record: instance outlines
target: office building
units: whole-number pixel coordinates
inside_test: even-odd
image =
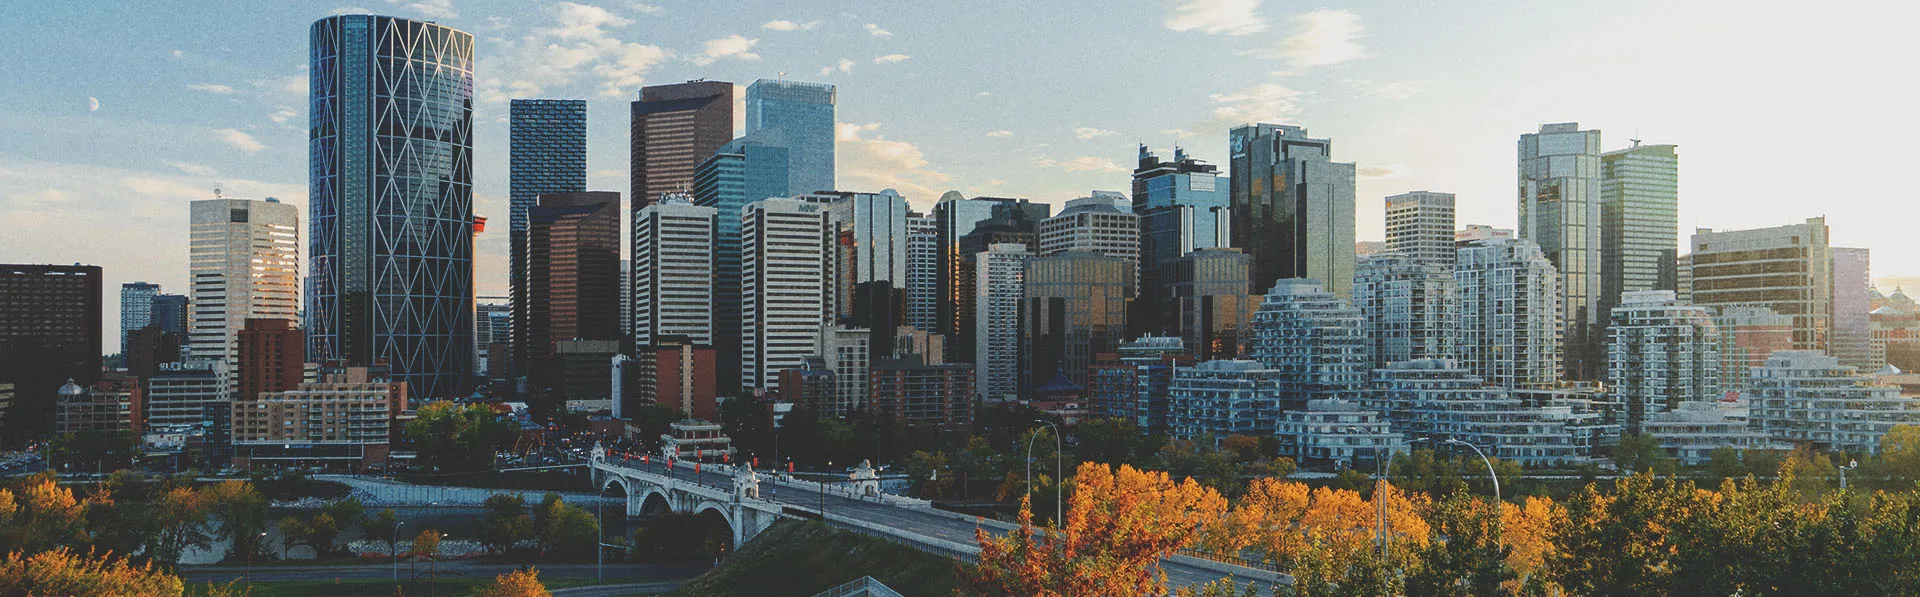
[[[715,345],[715,286],[718,261],[718,217],[716,208],[697,206],[685,201],[668,200],[643,207],[634,218],[633,237],[633,337],[636,346],[649,346],[662,336],[684,336],[696,344],[711,347]]]
[[[310,362],[341,360],[360,367],[382,362],[417,396],[448,397],[465,394],[473,366],[473,241],[475,229],[472,190],[473,39],[470,34],[434,23],[371,15],[338,15],[319,20],[312,28],[309,224],[310,285],[305,310]]]
[[[1605,317],[1627,292],[1677,289],[1675,261],[1678,256],[1678,160],[1674,145],[1640,145],[1636,139],[1632,148],[1602,153],[1600,186],[1601,224],[1601,316]]]
[[[1193,441],[1210,438],[1216,446],[1229,435],[1267,436],[1274,432],[1281,413],[1281,398],[1287,373],[1252,360],[1214,360],[1175,368],[1169,384],[1167,403],[1167,430],[1173,437]]]
[[[816,413],[824,412],[837,398],[838,386],[833,372],[826,367],[824,359],[818,356],[810,356],[803,359],[799,366],[781,370],[778,374],[776,403],[792,404]]]
[[[1851,366],[1864,371],[1875,370],[1886,363],[1873,359],[1871,320],[1871,294],[1870,253],[1868,249],[1833,247],[1831,251],[1832,297],[1832,331],[1830,335],[1828,352],[1846,366]]]
[[[94,441],[105,441],[124,434],[136,439],[140,436],[143,390],[139,381],[131,378],[103,379],[83,387],[70,380],[57,391],[55,425],[51,430],[60,435],[88,433],[99,434],[93,437]]]
[[[1628,429],[1638,430],[1651,413],[1673,410],[1687,402],[1710,402],[1720,398],[1724,388],[1720,375],[1723,365],[1722,336],[1707,308],[1679,303],[1671,291],[1631,291],[1622,295],[1620,305],[1613,308],[1608,333],[1608,384],[1616,398],[1626,403]]]
[[[1019,244],[1025,246],[1030,254],[1038,254],[1038,225],[1052,213],[1048,204],[1031,202],[1025,199],[982,197],[970,199],[960,198],[958,193],[948,193],[936,207],[935,213],[942,246],[942,301],[937,310],[943,333],[953,339],[957,360],[973,360],[976,342],[972,335],[976,328],[975,284],[977,277],[975,258],[995,244]]]
[[[906,293],[905,323],[915,329],[930,333],[938,333],[937,315],[940,267],[940,253],[936,219],[932,215],[910,213],[908,220],[906,280],[904,286]]]
[[[1920,400],[1901,396],[1900,387],[1876,385],[1875,378],[1839,364],[1836,358],[1814,351],[1789,350],[1772,353],[1765,366],[1753,369],[1747,392],[1751,425],[1779,441],[1811,444],[1816,450],[1853,453],[1877,454],[1881,446],[1881,438],[1896,425],[1920,425]]]
[[[1601,188],[1600,130],[1580,130],[1577,123],[1543,124],[1537,133],[1522,134],[1518,142],[1519,238],[1532,241],[1558,272],[1559,327],[1562,331],[1564,373],[1573,380],[1594,381],[1603,374],[1600,330],[1604,317],[1601,311]]]
[[[909,425],[937,426],[948,429],[964,429],[970,424],[975,393],[973,366],[961,363],[927,364],[917,357],[875,360],[871,365],[867,403],[875,416],[897,420]]]
[[[1744,391],[1752,368],[1764,366],[1770,355],[1776,351],[1793,350],[1794,317],[1778,314],[1766,307],[1734,305],[1715,308],[1714,324],[1721,333],[1722,360],[1721,377],[1723,387],[1731,390]]]
[[[1137,262],[1140,254],[1139,244],[1138,217],[1128,209],[1128,199],[1120,193],[1105,191],[1093,191],[1089,196],[1071,200],[1061,212],[1041,222],[1038,231],[1041,256],[1070,251],[1090,252]]]
[[[0,383],[14,384],[14,398],[0,442],[14,445],[26,439],[43,437],[55,427],[55,392],[70,379],[87,386],[100,377],[102,348],[102,272],[99,266],[77,265],[65,266],[0,264]]]
[[[519,330],[527,328],[526,248],[529,213],[537,204],[541,194],[586,192],[586,137],[587,109],[585,100],[545,99],[512,99],[509,108],[509,201],[510,217],[509,284],[511,300]],[[515,362],[515,375],[526,375],[526,362]],[[476,344],[479,350],[485,350],[484,345]]]
[[[975,264],[976,281],[968,285],[976,291],[976,296],[971,302],[979,310],[971,336],[975,345],[972,351],[976,375],[976,386],[983,401],[1011,401],[1018,398],[1021,378],[1022,304],[1025,297],[1026,262],[1032,257],[1027,245],[1018,243],[994,244],[970,261]]]
[[[529,212],[527,284],[528,288],[528,319],[525,337],[524,362],[528,363],[529,382],[535,391],[559,387],[564,381],[557,358],[559,343],[570,341],[619,341],[618,319],[619,205],[618,192],[583,192],[540,195],[540,203]],[[594,379],[608,379],[604,374]]]
[[[1024,280],[1024,298],[1018,318],[1022,328],[1020,361],[1022,388],[1031,388],[1062,373],[1076,386],[1085,389],[1088,369],[1095,354],[1115,351],[1127,337],[1127,312],[1135,291],[1134,260],[1081,251],[1068,251],[1053,255],[1033,257],[1026,261]]]
[[[1131,321],[1135,329],[1160,334],[1178,334],[1178,323],[1170,317],[1173,298],[1165,277],[1173,261],[1197,250],[1232,247],[1231,201],[1226,182],[1219,173],[1218,167],[1189,157],[1182,148],[1175,147],[1173,161],[1162,160],[1142,143],[1139,148],[1139,160],[1132,176],[1131,208],[1139,220],[1140,295]]]
[[[1679,300],[1689,303],[1693,303],[1692,296],[1693,279],[1692,254],[1686,254],[1676,258],[1674,267],[1676,284],[1676,295]]]
[[[742,278],[741,289],[742,318],[740,383],[745,390],[768,390],[782,370],[797,368],[816,350],[822,326],[827,323],[830,296],[831,220],[824,206],[788,199],[768,199],[747,205],[742,216]]]
[[[631,102],[630,159],[632,211],[636,212],[665,194],[683,192],[692,180],[695,168],[733,138],[734,86],[731,82],[696,80],[682,83],[641,87],[638,101]]]
[[[231,434],[236,451],[235,466],[242,468],[254,466],[321,466],[331,469],[362,470],[365,465],[386,461],[395,429],[394,418],[408,407],[410,387],[386,374],[382,367],[323,367],[317,381],[300,384],[296,389],[267,393],[250,402],[236,403],[232,412]]]
[[[716,352],[713,348],[696,344],[686,337],[659,336],[652,343],[638,347],[636,389],[629,406],[616,408],[615,417],[634,417],[641,405],[656,404],[672,409],[678,416],[713,421],[718,420],[718,371],[716,367]],[[615,396],[617,402],[626,398]]]
[[[735,371],[740,369],[741,326],[741,220],[744,207],[750,203],[770,198],[789,197],[788,150],[783,147],[762,144],[752,139],[737,139],[726,144],[696,169],[692,187],[695,205],[714,208],[717,213],[717,235],[716,274],[714,280],[715,343],[720,371]]]
[[[1173,331],[1199,360],[1239,358],[1250,336],[1249,322],[1260,301],[1260,296],[1246,292],[1252,259],[1235,247],[1197,249],[1164,264],[1160,278],[1168,294],[1162,305],[1176,324]],[[1142,326],[1132,325],[1137,331]]]
[[[1324,289],[1317,280],[1291,279],[1277,280],[1253,316],[1249,356],[1265,367],[1279,372],[1280,410],[1303,410],[1308,401],[1323,399],[1359,399],[1372,363],[1362,313],[1338,295]]]
[[[202,360],[165,364],[148,380],[143,416],[149,427],[177,425],[207,424],[225,429],[228,425],[231,406],[237,402],[230,393],[235,384],[229,377],[230,368],[217,361]],[[295,385],[303,381],[300,374],[293,379]],[[259,395],[253,394],[249,399],[257,399]]]
[[[835,119],[836,89],[832,85],[792,81],[759,79],[747,88],[745,100],[745,132],[747,137],[769,139],[768,143],[787,148],[789,157],[789,189],[798,194],[836,189]]]
[[[1392,252],[1362,259],[1357,266],[1353,292],[1354,303],[1362,311],[1371,345],[1372,368],[1382,368],[1391,363],[1419,359],[1449,359],[1455,357],[1458,290],[1450,259],[1442,261],[1401,252]],[[1452,252],[1451,241],[1447,241],[1448,253]]]
[[[613,398],[610,382],[614,373],[613,367],[614,359],[621,354],[621,341],[617,339],[575,339],[555,341],[550,364],[557,373],[551,385],[546,386],[569,412],[601,412],[611,410]]]
[[[480,302],[476,304],[475,327],[475,343],[476,347],[475,370],[477,377],[484,380],[506,379],[510,373],[511,337],[513,310],[511,304],[499,302]],[[480,297],[484,300],[491,297]]]
[[[1493,385],[1506,388],[1554,385],[1560,383],[1562,370],[1561,313],[1557,301],[1563,296],[1557,287],[1562,279],[1540,249],[1528,239],[1478,241],[1458,250],[1454,273],[1459,294],[1456,350],[1467,370]]]
[[[1469,224],[1454,233],[1455,247],[1460,248],[1477,241],[1486,240],[1513,239],[1515,235],[1513,230],[1496,228],[1491,226],[1473,224]]]
[[[130,338],[133,332],[143,329],[152,323],[154,299],[160,290],[160,285],[144,282],[122,283],[120,294],[120,352],[124,355],[128,350]]]
[[[1455,257],[1456,240],[1455,221],[1455,194],[1426,191],[1414,191],[1387,197],[1385,222],[1386,250],[1404,255],[1416,261],[1437,264],[1450,268]]]
[[[1331,463],[1343,468],[1366,468],[1365,463],[1385,463],[1396,452],[1406,453],[1406,440],[1403,434],[1391,430],[1388,422],[1380,411],[1367,409],[1357,402],[1338,399],[1309,401],[1305,409],[1282,411],[1274,433],[1279,447],[1278,455],[1300,462]]]
[[[1168,394],[1174,371],[1179,367],[1190,367],[1196,362],[1179,337],[1146,335],[1122,344],[1115,353],[1099,353],[1090,369],[1086,396],[1089,414],[1096,417],[1115,417],[1132,424],[1143,434],[1165,433],[1168,423]]]
[[[122,353],[127,375],[139,378],[151,377],[162,363],[176,362],[182,360],[181,348],[182,342],[177,334],[162,332],[158,325],[149,325],[132,332],[126,338],[127,345]]]
[[[291,390],[305,379],[305,337],[303,332],[290,321],[282,319],[248,319],[239,333],[237,340],[237,366],[233,368],[238,378],[235,385],[239,390],[231,396],[234,401],[256,400],[261,393]]]
[[[162,332],[179,336],[184,348],[188,333],[189,300],[187,295],[162,294],[152,296],[152,310],[150,318],[151,324],[157,326]]]
[[[1668,455],[1684,466],[1697,466],[1707,464],[1716,450],[1729,447],[1742,456],[1754,451],[1789,452],[1795,447],[1790,443],[1776,440],[1750,426],[1747,405],[1741,402],[1714,401],[1710,402],[1687,402],[1670,411],[1650,414],[1642,426],[1644,433],[1655,439]]]
[[[1348,297],[1355,264],[1355,164],[1332,161],[1331,140],[1311,138],[1303,127],[1263,124],[1238,126],[1229,132],[1233,241],[1253,258],[1252,292],[1262,292],[1280,279],[1305,278],[1321,280],[1329,293]]]
[[[1547,465],[1573,462],[1590,455],[1590,444],[1581,441],[1582,428],[1590,423],[1589,418],[1575,415],[1573,406],[1565,404],[1533,405],[1511,393],[1509,389],[1490,385],[1450,359],[1422,359],[1394,363],[1373,371],[1369,406],[1386,412],[1394,428],[1410,437],[1429,438],[1437,443],[1456,439],[1486,450],[1488,456],[1533,465]]]
[[[299,220],[297,208],[270,198],[263,201],[221,198],[191,202],[191,235],[192,314],[189,338],[191,359],[221,362],[230,383],[238,383],[238,335],[250,319],[278,319],[296,323],[300,315]]]
[[[1740,305],[1766,307],[1779,314],[1793,317],[1793,349],[1829,351],[1833,325],[1833,260],[1825,218],[1810,218],[1803,223],[1762,229],[1717,232],[1710,229],[1698,229],[1691,238],[1692,303],[1704,306]]]
[[[818,345],[814,353],[822,356],[827,369],[833,372],[836,381],[834,399],[823,406],[823,410],[819,411],[823,416],[846,417],[866,408],[869,391],[869,380],[872,350],[870,346],[872,335],[867,329],[836,326],[826,326],[820,332]]]
[[[853,326],[889,330],[903,322],[908,258],[907,252],[909,207],[904,197],[889,188],[879,193],[832,192],[801,195],[798,200],[824,204],[831,220],[833,241],[832,301],[836,321]],[[881,321],[871,321],[870,313],[855,314],[855,292],[863,286],[881,295],[870,295],[867,306],[885,310]],[[876,292],[876,281],[886,288]],[[885,340],[890,344],[890,333]]]

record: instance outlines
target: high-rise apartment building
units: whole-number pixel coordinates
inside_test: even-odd
[[[1583,450],[1572,427],[1582,423],[1567,406],[1537,407],[1513,395],[1508,389],[1492,385],[1446,358],[1397,362],[1372,372],[1371,405],[1386,412],[1395,429],[1413,437],[1423,437],[1437,441],[1460,440],[1486,450],[1489,456],[1532,464],[1570,463],[1579,460]]]
[[[560,343],[572,341],[619,341],[618,316],[620,197],[616,191],[541,194],[538,205],[529,211],[527,282],[529,305],[524,358],[528,365],[530,387],[537,391],[561,386],[563,367],[559,360]]]
[[[1025,266],[1024,295],[1020,318],[1023,329],[1020,358],[1022,389],[1028,391],[1063,374],[1073,385],[1085,389],[1089,368],[1096,354],[1115,351],[1127,338],[1127,312],[1136,290],[1133,260],[1083,251],[1070,251],[1028,259]]]
[[[1810,218],[1803,223],[1762,229],[1717,232],[1710,229],[1698,229],[1691,238],[1692,303],[1705,306],[1741,305],[1766,307],[1779,314],[1793,317],[1793,349],[1828,351],[1833,329],[1833,258],[1825,218]]]
[[[631,195],[632,211],[636,212],[665,194],[687,191],[697,167],[733,138],[734,84],[730,82],[696,80],[675,84],[644,86],[639,93],[639,100],[631,103]]]
[[[869,394],[870,370],[873,352],[870,345],[873,336],[868,329],[829,325],[820,330],[818,344],[813,353],[822,356],[827,369],[833,372],[835,383],[834,399],[821,407],[820,416],[837,418],[848,417],[865,408]]]
[[[64,266],[0,264],[0,383],[13,383],[14,396],[0,440],[8,443],[42,437],[52,431],[55,415],[54,392],[70,379],[86,385],[100,378],[102,349],[102,271],[99,266],[77,265]]]
[[[940,253],[936,219],[932,215],[911,213],[908,218],[906,279],[905,284],[906,298],[905,324],[923,332],[937,333],[938,280],[940,273]],[[969,375],[969,388],[973,384]]]
[[[1169,382],[1166,419],[1168,433],[1174,437],[1190,440],[1210,435],[1216,443],[1236,434],[1260,437],[1271,435],[1280,417],[1285,372],[1253,360],[1223,360],[1202,361],[1190,367],[1176,367]]]
[[[1301,126],[1261,124],[1239,126],[1230,131],[1230,163],[1233,241],[1253,258],[1252,292],[1263,292],[1280,279],[1307,278],[1321,280],[1328,292],[1348,297],[1355,264],[1355,164],[1332,161],[1331,140],[1311,138]]]
[[[904,358],[882,359],[871,363],[868,404],[871,411],[877,416],[887,417],[911,425],[929,425],[952,429],[964,428],[971,423],[975,395],[972,365],[956,363],[925,363],[917,355]]]
[[[512,99],[509,108],[509,171],[510,249],[509,284],[515,316],[521,330],[527,327],[527,316],[525,273],[528,212],[538,204],[538,197],[543,194],[586,191],[586,137],[587,109],[585,100],[547,99]],[[525,375],[526,363],[514,363],[517,375]]]
[[[741,311],[742,318],[740,383],[743,389],[766,390],[773,388],[782,370],[799,368],[816,349],[821,330],[829,315],[832,220],[824,206],[792,199],[777,198],[750,203],[743,212],[741,227],[742,253]]]
[[[152,323],[154,303],[154,299],[159,293],[160,285],[141,281],[122,283],[120,294],[120,351],[123,355],[128,351],[129,339],[133,332],[143,329]]]
[[[1559,282],[1562,278],[1536,244],[1524,239],[1478,241],[1458,250],[1454,273],[1459,294],[1457,350],[1464,368],[1492,385],[1508,388],[1556,385],[1561,379],[1562,356]]]
[[[1260,296],[1246,292],[1252,259],[1238,249],[1227,247],[1198,249],[1164,264],[1160,276],[1171,300],[1161,303],[1169,312],[1162,314],[1176,323],[1174,331],[1193,355],[1200,360],[1239,358],[1251,334],[1249,326],[1254,311],[1258,308]],[[1137,331],[1142,327],[1131,322],[1130,326]]]
[[[1168,395],[1173,374],[1176,368],[1193,366],[1196,361],[1178,337],[1145,335],[1122,344],[1116,352],[1097,355],[1095,362],[1090,368],[1086,398],[1090,415],[1096,417],[1117,417],[1135,425],[1142,434],[1165,433],[1168,422]]]
[[[261,393],[291,390],[304,380],[305,368],[305,334],[288,319],[255,318],[247,320],[237,336],[237,366],[233,368],[239,378],[234,382],[239,390],[231,395],[234,401],[256,400]]]
[[[1674,145],[1640,145],[1637,140],[1632,148],[1602,153],[1601,158],[1600,202],[1601,208],[1601,316],[1606,316],[1626,292],[1676,289],[1675,259],[1678,255],[1678,159]]]
[[[633,258],[634,338],[635,346],[651,346],[663,336],[685,337],[696,345],[712,347],[716,341],[714,289],[717,260],[717,211],[711,207],[696,206],[684,201],[668,200],[642,208],[636,217],[633,230],[634,248]]]
[[[836,190],[835,115],[837,91],[833,85],[792,81],[759,79],[747,88],[745,99],[745,132],[747,137],[788,149],[789,162],[789,187],[795,194]]]
[[[1364,316],[1371,346],[1372,368],[1379,369],[1396,362],[1419,359],[1452,359],[1455,355],[1458,289],[1450,259],[1441,261],[1399,252],[1391,252],[1362,259],[1358,264],[1354,283],[1353,300]]]
[[[1143,144],[1139,148],[1138,164],[1132,175],[1132,210],[1139,218],[1140,295],[1131,321],[1135,329],[1164,334],[1176,334],[1177,324],[1168,314],[1173,300],[1164,277],[1172,261],[1196,250],[1231,247],[1231,203],[1226,182],[1219,174],[1218,167],[1189,157],[1183,149],[1176,147],[1172,161],[1161,160]]]
[[[470,34],[434,23],[374,15],[338,15],[316,21],[311,32],[309,243],[311,270],[306,316],[310,361],[342,360],[358,367],[386,362],[395,380],[407,383],[415,396],[446,397],[464,394],[473,366],[473,240],[475,224],[472,201],[473,38]]]
[[[295,323],[300,316],[299,209],[271,198],[261,201],[223,198],[191,202],[190,262],[193,290],[191,329],[188,340],[192,359],[221,362],[229,383],[239,382],[239,334],[251,319],[277,319]],[[296,358],[305,362],[304,352]]]
[[[409,385],[393,380],[379,367],[328,367],[321,370],[318,380],[287,391],[266,393],[248,403],[236,403],[232,413],[232,437],[236,452],[236,465],[245,468],[255,465],[334,466],[344,463],[349,470],[358,471],[367,464],[385,461],[395,432],[394,417],[408,408]]]
[[[1327,399],[1358,400],[1365,385],[1371,362],[1362,314],[1339,295],[1327,290],[1316,280],[1289,278],[1276,281],[1264,297],[1253,318],[1249,355],[1265,367],[1278,372],[1280,410],[1304,410],[1309,401]]]
[[[1522,134],[1518,143],[1518,237],[1534,242],[1558,273],[1559,309],[1564,346],[1563,354],[1565,374],[1574,380],[1591,381],[1602,375],[1601,328],[1602,255],[1601,230],[1601,133],[1597,130],[1580,130],[1577,123],[1543,124],[1537,133]]]
[[[1833,247],[1831,251],[1832,295],[1831,304],[1833,321],[1828,353],[1838,359],[1842,365],[1854,367],[1863,370],[1878,370],[1885,362],[1875,362],[1872,351],[1871,306],[1872,280],[1870,270],[1870,253],[1868,249]]]
[[[1386,197],[1385,243],[1388,251],[1399,253],[1417,261],[1434,263],[1451,268],[1455,255],[1455,194],[1426,191],[1414,191]]]
[[[1873,377],[1839,364],[1836,358],[1814,351],[1789,350],[1772,353],[1764,366],[1753,369],[1747,394],[1750,407],[1749,418],[1752,425],[1777,440],[1796,443],[1810,443],[1817,450],[1874,454],[1880,450],[1882,437],[1897,425],[1920,425],[1920,400],[1902,396],[1899,387],[1876,384]]]
[[[1011,401],[1019,398],[1021,363],[1021,304],[1025,296],[1025,265],[1032,255],[1026,244],[1016,243],[994,244],[971,259],[977,279],[971,285],[977,295],[971,302],[978,310],[978,317],[974,319],[975,328],[969,335],[975,344],[972,353],[976,378],[975,385],[983,401]]]
[[[1621,304],[1613,308],[1608,333],[1608,386],[1616,398],[1626,404],[1628,428],[1638,431],[1651,414],[1675,410],[1686,402],[1710,402],[1719,399],[1724,388],[1721,378],[1723,337],[1707,308],[1679,303],[1671,291],[1632,291],[1622,295]]]

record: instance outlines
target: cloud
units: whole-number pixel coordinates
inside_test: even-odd
[[[1391,164],[1371,164],[1358,166],[1355,171],[1358,177],[1366,179],[1393,179],[1405,176],[1407,168],[1404,164],[1395,163]]]
[[[992,94],[988,91],[981,91],[976,93],[976,97],[988,97]]]
[[[183,58],[184,54],[184,50],[176,49],[171,51],[171,56],[176,59]]]
[[[1013,136],[1013,132],[1009,130],[995,130],[987,133],[986,136],[992,138],[1008,138]]]
[[[1082,172],[1125,173],[1127,169],[1109,158],[1093,156],[1083,156],[1062,160],[1057,160],[1043,155],[1034,159],[1032,163],[1036,168],[1051,169],[1057,168],[1067,172]]]
[[[1164,19],[1164,26],[1174,31],[1185,31],[1198,30],[1205,33],[1241,36],[1265,31],[1268,24],[1254,12],[1260,4],[1260,0],[1186,0]]]
[[[911,58],[909,55],[901,54],[890,54],[874,58],[874,63],[879,64],[893,64],[903,62]]]
[[[230,95],[234,93],[234,89],[226,85],[207,83],[188,84],[186,89],[221,95]]]
[[[631,2],[627,5],[636,12],[641,14],[652,15],[657,15],[665,12],[662,6],[639,2]]]
[[[1262,83],[1236,93],[1214,94],[1209,97],[1214,103],[1209,119],[1193,132],[1199,135],[1213,135],[1232,127],[1248,123],[1281,121],[1299,115],[1300,109],[1297,99],[1305,93],[1274,83]]]
[[[614,31],[632,24],[634,20],[613,13],[601,7],[563,1],[547,10],[552,19],[547,26],[537,27],[518,39],[497,44],[499,59],[490,62],[489,73],[502,73],[477,80],[476,97],[483,103],[503,103],[512,98],[538,96],[551,87],[567,85],[587,76],[598,80],[601,97],[626,97],[636,87],[644,83],[650,69],[671,57],[671,53],[659,46],[621,41]]]
[[[1091,127],[1080,127],[1073,130],[1074,134],[1078,139],[1087,140],[1117,134],[1113,131]]]
[[[1358,15],[1350,11],[1322,9],[1294,16],[1290,20],[1291,26],[1288,36],[1271,48],[1242,52],[1264,58],[1283,60],[1294,70],[1335,64],[1366,57],[1366,50],[1358,41],[1366,32]]]
[[[952,176],[928,168],[928,161],[917,146],[909,142],[890,140],[877,133],[880,124],[837,123],[836,130],[840,186],[865,190],[896,189],[911,200],[917,200],[928,206],[951,184]]]
[[[404,10],[410,10],[422,16],[434,19],[450,19],[459,16],[452,5],[452,0],[388,0],[389,4],[399,5]]]
[[[252,80],[248,82],[259,91],[270,94],[281,94],[304,97],[308,94],[310,75],[304,74]]]
[[[756,61],[762,57],[750,51],[758,43],[759,39],[747,38],[737,34],[726,37],[709,40],[704,43],[704,51],[699,55],[693,56],[689,60],[697,65],[705,66],[721,59],[729,58],[748,61]]]
[[[830,75],[836,72],[843,73],[847,73],[856,63],[846,58],[842,58],[837,61],[835,65],[824,67],[820,70],[822,76]]]
[[[884,38],[889,38],[893,35],[890,31],[880,28],[877,24],[869,23],[864,26],[866,31],[870,33],[873,37]]]
[[[248,153],[256,153],[266,147],[248,134],[236,129],[227,128],[213,131],[217,138],[235,148]]]
[[[774,20],[764,24],[760,27],[766,30],[788,32],[792,31],[811,30],[817,27],[822,22],[818,21],[813,21],[805,23],[798,23],[793,21],[783,20]]]
[[[1356,94],[1365,97],[1392,100],[1402,100],[1409,99],[1423,91],[1427,85],[1426,81],[1413,80],[1384,83],[1375,83],[1369,80],[1361,79],[1344,79],[1343,82],[1353,89]]]
[[[89,112],[94,112],[99,110],[101,106],[101,102],[95,97],[90,96],[88,99]]]
[[[282,106],[273,113],[269,115],[270,120],[278,124],[283,124],[291,120],[299,114],[296,111],[289,107]]]
[[[204,177],[209,177],[217,175],[216,170],[209,166],[194,163],[178,161],[166,161],[165,164],[189,175]]]

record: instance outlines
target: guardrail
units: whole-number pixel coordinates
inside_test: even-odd
[[[904,596],[869,576],[863,577],[816,594],[812,597],[842,597],[864,595],[879,597],[904,597]]]

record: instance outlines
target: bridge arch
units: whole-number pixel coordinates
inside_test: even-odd
[[[623,477],[619,476],[609,476],[602,484],[600,488],[600,493],[608,497],[625,497],[633,495],[627,480]],[[614,495],[609,492],[617,488],[620,494]]]
[[[646,516],[668,514],[673,511],[671,498],[665,492],[658,490],[651,490],[645,493],[641,503],[640,514]]]
[[[702,548],[716,555],[723,555],[731,552],[741,544],[738,527],[729,515],[727,508],[714,502],[701,502],[694,510],[696,519],[704,530],[704,538]]]

